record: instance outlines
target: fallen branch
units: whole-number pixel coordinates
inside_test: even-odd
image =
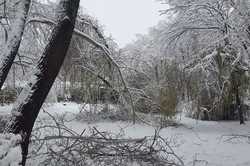
[[[48,125],[49,124],[43,126],[44,122],[40,121],[41,125],[34,130],[34,135],[32,139],[33,152],[29,159],[37,159],[40,161],[40,165],[48,165],[52,166],[57,165],[65,166],[72,165],[99,166],[129,166],[133,164],[152,166],[184,166],[183,162],[174,151],[167,140],[159,136],[159,131],[155,132],[154,136],[141,138],[124,138],[121,133],[115,134],[113,133],[100,131],[94,127],[88,130],[84,130],[79,134],[73,132],[58,120],[53,117],[53,118],[49,115],[52,124]],[[48,135],[43,136],[37,133],[51,133]],[[61,135],[60,135],[53,130],[61,130]]]

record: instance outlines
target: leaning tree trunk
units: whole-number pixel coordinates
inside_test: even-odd
[[[57,76],[65,58],[66,53],[68,49],[72,35],[79,5],[80,0],[60,0],[59,7],[57,12],[58,18],[58,23],[54,28],[50,37],[49,43],[48,43],[40,60],[39,61],[32,79],[21,93],[17,100],[16,104],[12,110],[12,115],[11,120],[7,126],[5,131],[11,133],[20,134],[22,138],[21,146],[22,150],[22,160],[21,165],[25,166],[28,150],[29,141],[33,126],[38,115],[39,111],[53,84]]]
[[[12,65],[16,56],[18,52],[19,47],[21,42],[24,30],[27,17],[30,6],[31,0],[22,0],[18,2],[18,9],[16,14],[16,18],[13,23],[11,31],[8,33],[10,34],[6,44],[4,48],[3,49],[2,53],[0,56],[0,89],[1,89],[4,83]]]

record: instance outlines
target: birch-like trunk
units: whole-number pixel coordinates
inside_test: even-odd
[[[71,40],[72,35],[79,5],[80,0],[60,0],[58,9],[57,11],[58,19],[57,23],[52,32],[49,42],[46,47],[41,57],[35,70],[35,73],[28,84],[25,88],[21,93],[17,100],[16,104],[12,110],[12,115],[11,120],[7,126],[5,131],[9,133],[21,134],[22,138],[21,146],[22,150],[22,161],[21,165],[25,166],[28,150],[29,141],[33,126],[38,115],[39,111],[53,84],[57,76],[62,65]]]
[[[0,89],[1,89],[4,83],[12,65],[16,56],[18,52],[19,48],[22,38],[29,10],[31,2],[31,0],[22,0],[18,2],[18,7],[16,15],[16,19],[14,21],[12,26],[11,24],[11,29],[9,33],[9,37],[6,44],[1,52],[3,53],[1,54],[0,55]]]

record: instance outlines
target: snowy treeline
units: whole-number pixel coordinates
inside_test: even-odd
[[[169,8],[160,12],[167,17],[167,20],[161,22],[156,26],[151,28],[149,34],[138,36],[137,40],[123,49],[123,57],[127,59],[126,65],[133,69],[133,74],[128,74],[129,83],[132,87],[144,90],[149,97],[161,107],[160,97],[167,105],[174,104],[174,101],[167,101],[168,96],[174,95],[178,103],[185,101],[191,102],[192,108],[190,116],[207,120],[221,120],[240,119],[244,124],[244,117],[248,108],[246,104],[249,93],[249,48],[250,44],[249,31],[250,26],[249,21],[250,2],[242,0],[231,1],[215,0],[187,1],[183,0],[165,0],[160,1],[169,5]],[[144,80],[142,83],[138,80]]]
[[[0,165],[16,165],[19,161],[22,166],[35,162],[47,165],[144,165],[184,165],[182,158],[177,155],[171,146],[169,139],[161,137],[160,132],[162,128],[170,126],[180,126],[178,119],[183,117],[182,113],[194,119],[207,120],[239,120],[243,125],[249,116],[250,77],[249,73],[250,21],[250,2],[242,0],[158,0],[169,7],[159,12],[166,18],[149,30],[148,34],[138,34],[136,40],[120,49],[113,39],[104,35],[103,28],[96,19],[87,14],[79,5],[80,0],[41,1],[37,0],[0,0],[0,66],[0,110],[12,104],[11,112],[2,122],[2,114],[0,120],[1,131],[5,132],[0,137]],[[103,132],[92,126],[89,130],[75,131],[77,127],[67,126],[84,121],[86,123],[96,123],[103,120],[114,122],[118,121],[138,123],[156,127],[154,133],[141,138],[124,138],[123,130],[119,133]],[[62,102],[60,107],[51,113],[45,110],[58,102]],[[73,114],[72,103],[78,103],[78,112]],[[72,109],[69,115],[64,109],[68,108]],[[29,151],[38,152],[30,156]],[[12,159],[15,154],[18,158]]]

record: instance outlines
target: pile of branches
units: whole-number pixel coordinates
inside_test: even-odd
[[[46,125],[38,126],[33,133],[34,135],[32,139],[32,149],[31,156],[29,156],[30,160],[36,160],[40,162],[40,165],[47,166],[69,166],[73,165],[80,166],[82,165],[87,166],[129,166],[133,165],[137,166],[184,166],[182,160],[178,157],[170,146],[167,140],[159,136],[159,132],[155,132],[155,135],[151,137],[138,138],[134,139],[130,138],[125,138],[122,132],[118,133],[103,132],[94,127],[87,130],[82,131],[82,133],[78,133],[72,130],[65,125],[54,119],[54,124],[50,124],[46,122]],[[45,134],[51,133],[46,136],[41,136]]]

